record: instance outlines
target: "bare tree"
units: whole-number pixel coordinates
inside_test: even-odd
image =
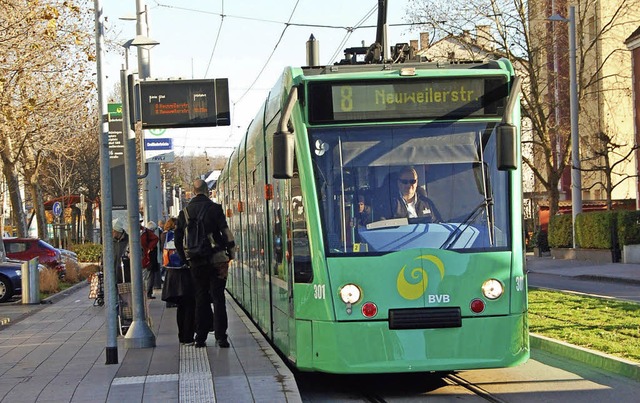
[[[203,155],[199,155],[195,156],[181,156],[176,158],[174,163],[176,167],[176,170],[174,179],[175,181],[188,189],[190,189],[194,180],[199,178],[212,170],[207,162],[207,158]]]
[[[589,168],[582,168],[582,172],[600,173],[599,177],[590,184],[589,188],[600,187],[605,189],[607,196],[607,209],[611,210],[613,206],[612,197],[613,190],[627,179],[633,177],[637,177],[637,175],[631,175],[619,172],[618,167],[631,160],[632,155],[638,148],[637,144],[630,146],[627,143],[621,144],[616,143],[615,136],[601,131],[594,140],[600,143],[598,146],[594,146],[590,149],[592,155],[586,158]]]
[[[471,0],[442,2],[438,0],[412,0],[408,12],[409,20],[435,33],[434,41],[448,35],[456,35],[473,29],[479,25],[488,25],[492,27],[494,34],[481,39],[512,61],[517,72],[524,80],[521,104],[524,128],[529,128],[529,133],[523,133],[523,147],[530,147],[533,151],[533,157],[523,155],[523,162],[530,167],[537,181],[546,192],[552,216],[558,211],[559,192],[558,185],[570,164],[571,150],[568,91],[569,87],[569,76],[562,71],[568,72],[567,24],[553,23],[547,19],[557,10],[550,10],[550,2],[542,0]],[[600,57],[602,51],[597,44],[607,39],[631,20],[637,24],[637,16],[631,0],[610,0],[613,12],[606,16],[603,24],[591,34],[589,40],[579,40],[578,62],[579,66],[578,76],[579,104],[587,103],[591,94],[607,90],[603,84],[605,66],[620,62],[617,57],[623,48],[622,40],[612,50]],[[594,0],[581,0],[577,21],[577,31],[583,34],[589,27],[588,16],[592,15],[599,2]],[[582,129],[589,128],[589,123],[581,116]],[[629,153],[618,153],[619,158],[629,158]],[[557,0],[556,4],[567,6],[565,0]],[[614,161],[608,161],[610,168]],[[561,14],[567,15],[566,8]]]
[[[54,0],[43,2],[26,2],[18,0],[0,0],[4,16],[0,21],[0,54],[4,55],[0,69],[1,100],[0,123],[0,157],[3,163],[3,172],[8,181],[14,221],[20,236],[26,236],[27,229],[23,205],[19,190],[19,175],[22,175],[25,186],[29,187],[39,225],[40,237],[45,227],[42,191],[40,187],[40,168],[43,157],[52,149],[69,146],[64,141],[66,134],[72,131],[80,122],[68,118],[86,106],[93,89],[89,66],[93,59],[92,32],[92,14],[85,2]]]

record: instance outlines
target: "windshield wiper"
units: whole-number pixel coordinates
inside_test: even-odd
[[[371,230],[387,228],[392,227],[397,227],[409,224],[408,220],[405,216],[404,218],[400,218],[388,219],[378,221],[366,224],[366,229]]]
[[[467,216],[465,220],[460,223],[450,234],[444,242],[440,247],[440,249],[448,249],[454,245],[459,239],[464,232],[477,218],[488,206],[493,204],[492,199],[488,198],[482,202]]]

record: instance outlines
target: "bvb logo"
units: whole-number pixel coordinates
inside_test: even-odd
[[[420,298],[424,293],[427,288],[428,282],[428,275],[424,269],[420,267],[413,268],[410,272],[410,276],[414,281],[410,282],[406,279],[405,274],[406,264],[397,275],[397,288],[400,295],[404,298],[410,300],[414,300]],[[434,264],[439,271],[441,280],[444,276],[444,264],[439,258],[433,255],[423,255],[414,259],[417,260],[428,260]]]

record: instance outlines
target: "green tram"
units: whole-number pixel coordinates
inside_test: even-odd
[[[299,370],[341,374],[440,371],[513,366],[528,360],[527,290],[523,247],[519,93],[520,82],[508,60],[444,65],[432,63],[369,65],[342,65],[285,69],[218,179],[218,199],[224,206],[239,249],[231,269],[227,288],[271,342]],[[405,192],[398,187],[402,183],[416,190],[402,216],[394,215]],[[414,180],[399,177],[413,172]]]

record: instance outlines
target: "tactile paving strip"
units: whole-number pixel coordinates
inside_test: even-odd
[[[216,402],[215,397],[211,371],[206,348],[196,348],[193,346],[180,345],[180,373],[179,380],[180,402]]]
[[[179,381],[179,398],[181,403],[216,403],[211,371],[206,348],[196,348],[192,345],[190,346],[180,345],[180,370],[179,374],[171,374],[125,377],[115,378],[112,382],[112,386],[140,384],[170,381]]]

